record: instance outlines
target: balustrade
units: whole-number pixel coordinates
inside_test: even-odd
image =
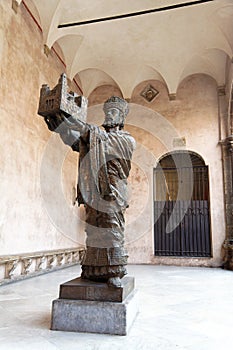
[[[46,251],[30,253],[15,255],[7,256],[0,256],[0,265],[4,266],[0,271],[0,285],[27,278],[70,266],[74,265],[79,263],[84,250],[83,248],[72,248],[70,249],[58,250]]]

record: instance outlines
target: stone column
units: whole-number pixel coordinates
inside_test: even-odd
[[[219,123],[219,138],[222,149],[223,182],[224,186],[223,190],[224,192],[225,216],[226,230],[225,235],[225,239],[222,247],[223,249],[223,268],[233,270],[233,202],[233,110],[231,107],[233,106],[232,101],[233,99],[232,90],[227,92],[225,86],[219,86],[217,90],[218,94]]]
[[[225,140],[222,145],[223,149],[223,157],[224,179],[224,187],[225,203],[226,225],[226,237],[223,245],[224,253],[224,261],[223,268],[233,270],[233,135],[229,135]]]

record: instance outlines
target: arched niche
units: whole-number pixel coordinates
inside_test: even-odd
[[[216,100],[217,96],[217,83],[215,79],[210,76],[206,74],[200,73],[196,73],[198,74],[193,74],[186,77],[181,81],[178,87],[176,95],[177,100],[191,100],[197,103],[199,103],[202,101],[206,103],[207,100],[210,99],[210,103],[213,99]]]
[[[116,96],[123,97],[121,92],[119,88],[115,86],[107,84],[108,85],[103,85],[98,87],[94,89],[88,97],[88,102],[89,106],[100,104],[103,104],[108,98],[112,96]]]

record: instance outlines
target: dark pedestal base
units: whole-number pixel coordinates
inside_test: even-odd
[[[60,286],[60,298],[53,301],[52,312],[51,329],[54,330],[79,332],[102,333],[120,335],[126,335],[134,320],[138,312],[138,305],[137,294],[134,288],[134,278],[126,276],[122,280],[122,288],[116,288],[110,287],[105,283],[98,283],[79,278],[66,282]]]
[[[132,277],[126,276],[121,279],[122,287],[118,288],[108,287],[107,283],[94,282],[89,280],[78,278],[72,280],[60,285],[60,293],[59,298],[62,299],[83,300],[96,301],[103,301],[122,302],[134,289],[134,278]]]

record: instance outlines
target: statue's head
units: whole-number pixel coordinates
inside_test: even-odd
[[[119,126],[119,129],[122,129],[124,126],[125,119],[129,111],[129,109],[127,101],[122,98],[114,96],[112,96],[105,102],[103,108],[105,115],[105,120],[103,124],[104,128],[110,128],[114,127]]]

